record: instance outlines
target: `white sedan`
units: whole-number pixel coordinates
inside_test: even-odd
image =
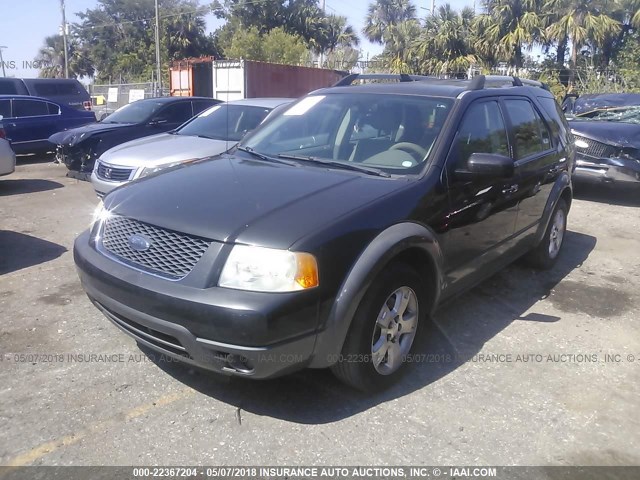
[[[96,193],[100,197],[117,187],[134,180],[173,166],[221,154],[236,145],[246,133],[252,130],[265,120],[274,109],[291,103],[294,99],[284,98],[253,98],[218,104],[204,111],[173,131],[131,141],[112,148],[103,153],[96,163],[91,178]]]

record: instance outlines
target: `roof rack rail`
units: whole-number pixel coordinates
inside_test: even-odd
[[[431,79],[434,77],[430,77],[421,75],[397,74],[356,74],[358,73],[348,75],[333,85],[335,87],[352,85],[357,80],[379,80],[383,79],[388,80],[397,80],[400,82],[410,82]]]
[[[488,82],[505,84],[508,83],[514,86],[532,86],[542,88],[549,91],[549,86],[542,82],[526,79],[522,79],[518,77],[514,76],[486,75],[478,75],[472,79],[467,89],[468,90],[483,90]]]

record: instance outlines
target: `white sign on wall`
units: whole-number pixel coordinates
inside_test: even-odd
[[[140,100],[145,98],[145,93],[144,89],[131,89],[129,92],[129,103],[131,103],[135,101]]]
[[[118,101],[118,88],[116,87],[110,87],[108,90],[107,102],[112,103],[117,103]]]

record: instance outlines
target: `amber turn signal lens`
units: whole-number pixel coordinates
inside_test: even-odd
[[[296,253],[297,265],[297,272],[295,280],[298,285],[305,289],[316,287],[319,285],[318,271],[316,259],[313,255],[306,253]]]

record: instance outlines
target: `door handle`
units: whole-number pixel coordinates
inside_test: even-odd
[[[512,194],[516,193],[519,189],[519,185],[515,184],[509,187],[502,190],[502,193],[506,195]]]

